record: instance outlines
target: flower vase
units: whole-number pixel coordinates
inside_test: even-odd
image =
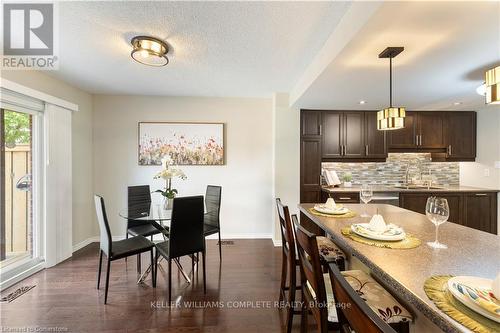
[[[174,198],[166,198],[165,196],[164,201],[164,209],[167,210],[172,210],[173,206],[173,202]]]

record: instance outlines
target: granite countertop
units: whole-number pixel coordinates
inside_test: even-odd
[[[487,189],[474,187],[464,186],[445,186],[435,185],[429,189],[427,187],[419,188],[402,188],[389,185],[371,185],[373,192],[434,192],[499,192],[499,190],[493,189]],[[357,185],[353,185],[352,187],[340,187],[322,186],[322,191],[329,193],[358,192],[361,190],[361,186]]]
[[[448,249],[435,250],[426,245],[427,241],[434,240],[435,227],[424,215],[393,206],[382,204],[376,204],[368,205],[368,213],[373,214],[377,209],[389,223],[394,223],[401,226],[408,232],[422,240],[422,245],[414,249],[406,249],[402,250],[381,248],[362,244],[351,240],[341,235],[341,229],[349,226],[353,223],[367,223],[370,219],[357,216],[349,219],[317,216],[312,214],[307,210],[315,204],[302,204],[298,206],[304,214],[333,238],[335,242],[344,250],[357,258],[366,265],[379,280],[393,293],[412,305],[432,321],[445,332],[469,332],[466,328],[453,320],[435,306],[425,293],[423,287],[425,280],[434,275],[470,275],[493,279],[500,270],[500,237],[453,223],[445,223],[439,227],[439,240],[448,246]],[[358,204],[345,204],[345,206],[354,211],[364,210],[365,206]]]

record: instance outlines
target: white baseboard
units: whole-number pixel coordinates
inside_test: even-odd
[[[272,240],[275,247],[281,247],[282,245],[282,241],[281,239],[279,240],[273,238]]]
[[[75,245],[73,245],[73,253],[94,242],[99,242],[99,237],[97,236],[93,237],[91,237]]]
[[[231,239],[272,239],[272,234],[222,234],[220,238],[224,240]],[[99,242],[100,240],[99,236],[95,236],[87,239],[73,246],[73,253],[77,251],[94,242]],[[125,236],[113,236],[112,240],[117,241],[125,239]],[[163,240],[162,235],[158,234],[153,236],[153,240]],[[218,234],[214,234],[207,237],[207,239],[218,239]],[[281,246],[281,241],[277,241],[273,239],[274,246]]]

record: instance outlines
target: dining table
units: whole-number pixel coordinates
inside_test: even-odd
[[[168,239],[170,222],[172,215],[172,210],[166,208],[163,204],[147,203],[142,203],[128,206],[120,210],[118,215],[126,221],[132,220],[135,221],[140,221],[146,223],[150,223],[160,231],[163,238],[163,241]],[[183,268],[178,258],[173,261],[178,267],[185,280],[189,283],[191,283],[188,273]],[[137,284],[142,283],[150,273],[152,268],[151,263],[144,272],[139,277]],[[161,270],[161,266],[159,266]]]
[[[334,241],[347,255],[357,258],[393,295],[397,295],[402,301],[410,304],[442,330],[446,332],[470,332],[467,328],[451,318],[437,307],[424,291],[424,283],[428,278],[438,275],[471,276],[493,279],[500,270],[500,236],[481,231],[450,222],[439,225],[439,241],[447,245],[447,249],[436,249],[427,245],[427,241],[435,241],[435,225],[429,221],[425,215],[387,204],[344,204],[345,207],[358,214],[352,218],[318,216],[311,211],[315,204],[303,203],[298,206],[301,213],[301,223],[306,226],[312,222]],[[368,223],[371,218],[359,216],[366,208],[371,215],[378,213],[383,216],[386,223],[392,223],[403,228],[405,232],[421,240],[420,246],[409,249],[398,249],[373,246],[355,241],[341,232],[355,223]]]

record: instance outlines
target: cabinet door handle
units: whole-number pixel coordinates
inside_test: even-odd
[[[351,200],[351,198],[349,197],[339,197],[339,200]]]
[[[419,137],[420,136],[416,135],[416,144],[418,147],[419,143]]]
[[[449,145],[448,148],[448,155],[451,156],[452,154],[452,145]]]
[[[318,125],[318,129],[319,135],[322,135],[322,125]]]
[[[475,196],[487,196],[487,194],[485,193],[476,193]]]
[[[422,135],[419,135],[419,145],[422,146]]]
[[[368,156],[369,154],[369,145],[365,145],[365,155]]]

